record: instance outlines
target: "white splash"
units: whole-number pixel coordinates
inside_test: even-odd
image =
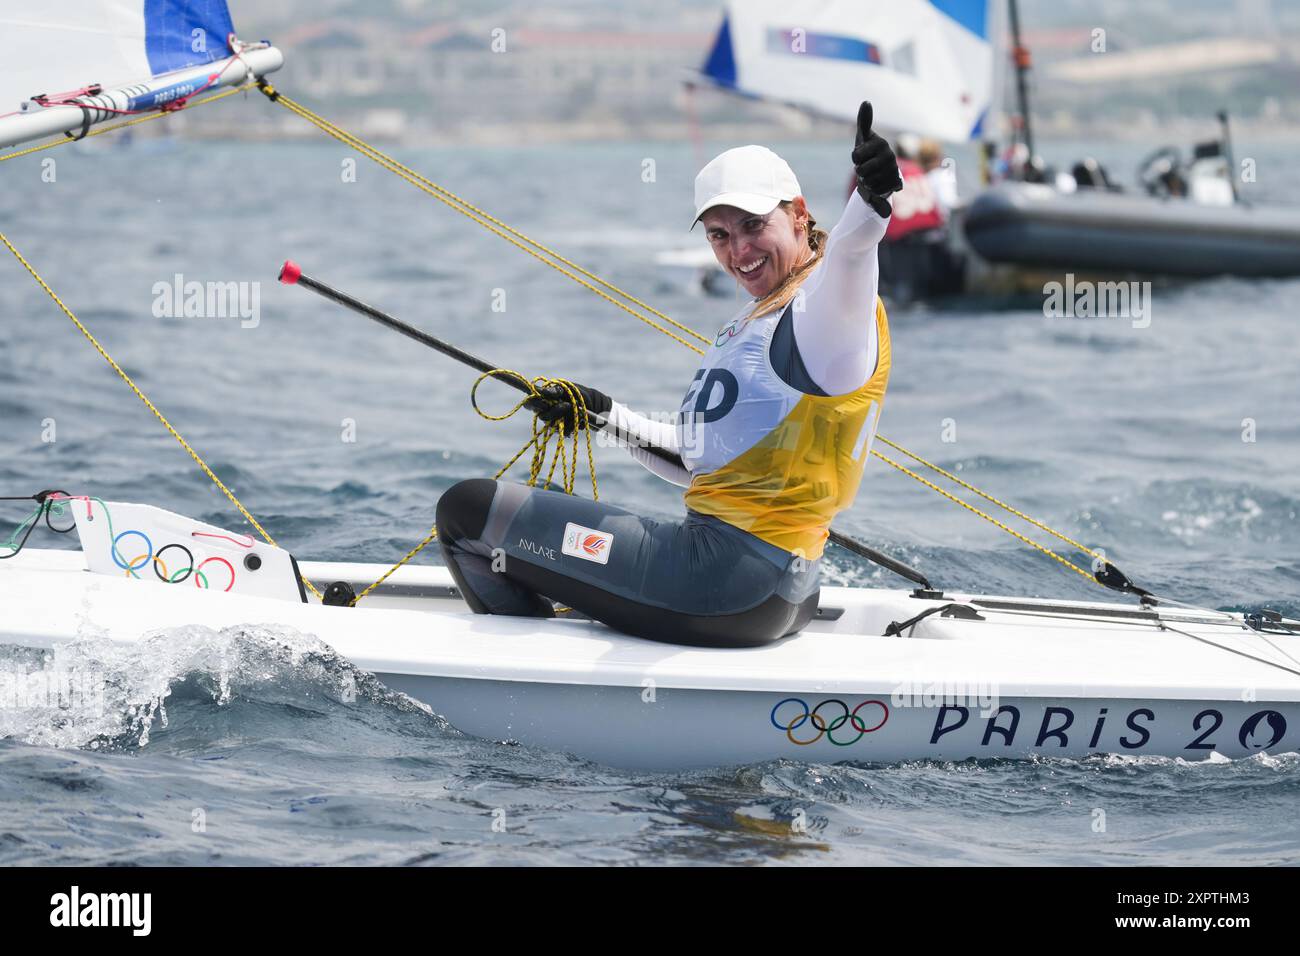
[[[166,703],[175,685],[194,673],[206,676],[216,705],[227,706],[239,689],[284,690],[290,683],[299,694],[304,683],[333,701],[347,706],[362,698],[430,712],[428,708],[383,687],[374,676],[357,669],[317,638],[286,627],[244,625],[219,629],[193,625],[151,633],[135,644],[114,641],[84,619],[76,639],[44,652],[23,648],[0,647],[0,736],[50,748],[97,747],[102,740],[127,741],[129,746],[146,747],[155,728],[168,726]]]

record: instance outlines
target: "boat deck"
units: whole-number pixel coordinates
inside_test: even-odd
[[[218,628],[248,624],[282,625],[316,636],[363,669],[383,674],[615,686],[654,685],[690,689],[871,694],[890,694],[901,685],[989,687],[1004,696],[1026,697],[1300,701],[1300,636],[1256,633],[1225,613],[1163,610],[1158,618],[1132,605],[947,595],[944,601],[919,600],[900,590],[828,587],[822,590],[823,607],[832,613],[794,637],[757,649],[708,649],[674,646],[627,637],[593,621],[524,619],[474,615],[461,604],[445,568],[422,566],[400,568],[384,588],[354,609],[239,595],[86,572],[81,552],[29,550],[0,564],[0,642],[45,648],[90,632],[132,642],[162,629],[197,624]],[[384,569],[374,565],[304,562],[301,570],[314,582],[373,580]],[[982,620],[931,615],[902,636],[883,636],[887,625],[953,600],[974,607]]]

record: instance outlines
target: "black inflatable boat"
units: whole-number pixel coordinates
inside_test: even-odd
[[[1034,267],[1058,267],[1078,271],[1185,277],[1237,276],[1276,277],[1300,275],[1300,208],[1250,205],[1204,205],[1181,198],[1165,198],[1092,190],[1064,193],[1044,184],[1004,182],[981,193],[966,211],[964,229],[968,243],[983,258],[994,263]]]

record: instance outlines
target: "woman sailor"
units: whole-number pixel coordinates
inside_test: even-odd
[[[820,562],[832,518],[853,503],[879,417],[891,364],[886,313],[877,296],[877,246],[886,230],[890,195],[901,187],[897,163],[888,143],[872,130],[872,108],[863,102],[852,157],[858,186],[831,234],[817,229],[791,167],[767,148],[751,145],[725,151],[701,170],[695,181],[696,217],[720,264],[753,298],[719,331],[687,389],[676,426],[651,421],[594,389],[578,385],[586,409],[620,433],[632,455],[656,475],[686,488],[684,519],[660,522],[605,503],[503,481],[472,479],[455,484],[438,500],[436,521],[442,553],[470,608],[479,613],[550,617],[558,601],[626,633],[673,643],[734,647],[764,644],[800,630],[816,613]],[[553,392],[542,405],[542,418],[580,428],[593,424]],[[648,445],[678,453],[680,462],[650,453]]]

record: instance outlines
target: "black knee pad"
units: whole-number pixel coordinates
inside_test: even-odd
[[[461,481],[449,488],[437,501],[435,522],[440,541],[447,542],[480,538],[485,527],[498,483],[492,479],[476,478]]]

